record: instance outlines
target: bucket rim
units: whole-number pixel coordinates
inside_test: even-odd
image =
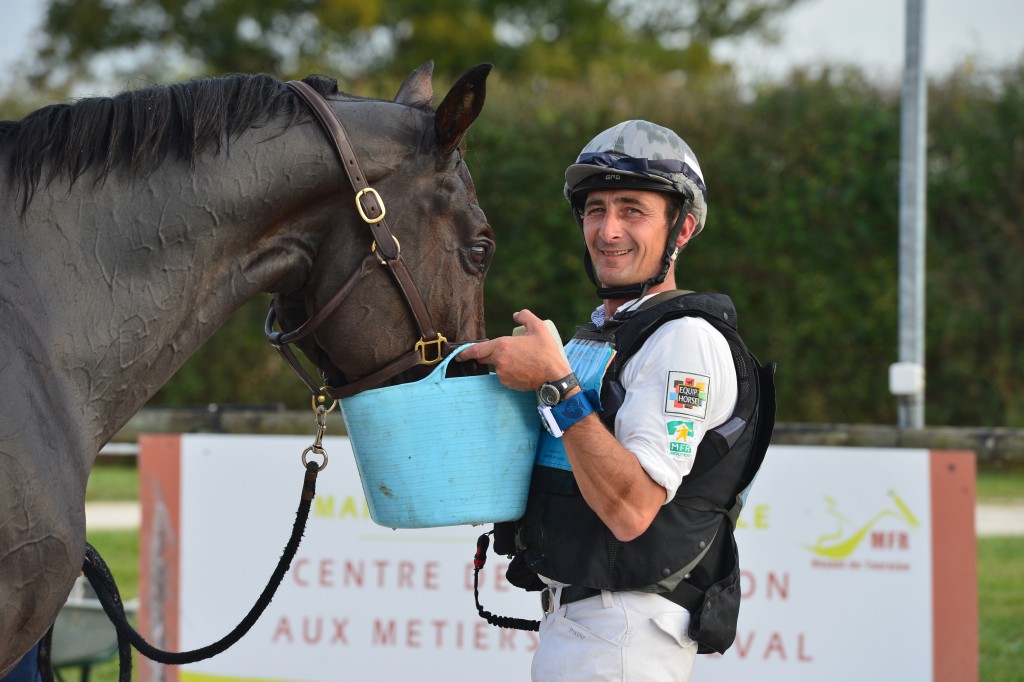
[[[344,406],[347,401],[357,401],[361,396],[374,395],[381,392],[402,387],[407,390],[411,387],[429,385],[439,385],[448,378],[445,376],[449,363],[463,351],[481,341],[471,341],[459,346],[439,362],[437,366],[426,376],[419,380],[403,384],[384,386],[366,390],[349,397],[341,399],[340,403]],[[493,376],[494,372],[489,372],[481,376]],[[458,377],[463,379],[472,377]]]

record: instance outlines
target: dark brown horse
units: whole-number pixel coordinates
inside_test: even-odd
[[[64,602],[83,561],[85,538],[84,491],[97,452],[209,336],[237,309],[262,291],[278,294],[277,317],[288,331],[325,307],[352,272],[365,267],[373,238],[354,201],[354,192],[322,128],[292,88],[268,76],[236,76],[155,87],[40,109],[17,122],[0,122],[0,397],[0,676],[44,634]],[[365,179],[383,203],[404,263],[436,329],[453,341],[483,338],[483,280],[494,248],[493,237],[460,152],[460,141],[482,107],[487,65],[468,71],[434,111],[430,63],[407,78],[393,102],[344,95],[330,79],[307,77],[346,129]],[[368,271],[301,346],[333,385],[356,381],[408,352],[421,334],[387,266]]]

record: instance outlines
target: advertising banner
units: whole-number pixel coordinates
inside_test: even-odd
[[[794,682],[828,680],[977,680],[977,612],[973,453],[934,452],[923,450],[810,447],[772,447],[750,494],[737,531],[742,571],[742,602],[736,642],[726,654],[699,660],[700,680],[756,679]]]
[[[706,682],[733,680],[977,680],[977,604],[973,511],[974,459],[971,453],[812,447],[771,447],[736,530],[741,555],[743,600],[736,642],[725,655],[699,656],[694,678]],[[527,681],[536,633],[496,628],[478,616],[474,602],[472,563],[477,537],[491,526],[398,530],[380,527],[371,521],[347,437],[328,438],[323,442],[331,461],[321,475],[304,539],[275,599],[249,634],[223,654],[191,666],[167,667],[140,661],[140,679],[191,682],[329,682],[342,679]],[[190,435],[140,438],[143,515],[139,626],[153,644],[179,651],[205,646],[224,636],[242,619],[265,587],[292,529],[304,472],[299,459],[309,437]],[[491,553],[479,579],[482,607],[497,615],[534,619],[541,617],[538,594],[516,590],[503,579],[508,559]]]

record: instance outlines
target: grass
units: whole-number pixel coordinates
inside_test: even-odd
[[[978,539],[978,571],[980,680],[987,682],[1017,682],[1024,667],[1024,537],[987,537]],[[123,599],[128,600],[138,596],[138,533],[134,531],[94,531],[89,534],[89,540],[104,557],[117,580]],[[87,500],[123,501],[137,499],[138,487],[137,469],[129,466],[107,466],[97,468],[90,479]],[[1024,504],[1024,472],[987,472],[979,472],[977,480],[977,498],[979,502],[991,504],[1012,503]],[[117,663],[115,659],[92,669],[90,679],[94,682],[117,682]],[[66,675],[67,680],[78,679],[75,674]]]
[[[133,501],[139,499],[139,482],[138,467],[129,465],[109,465],[94,468],[88,481],[86,493],[86,501]]]
[[[132,530],[96,530],[87,532],[87,540],[101,555],[115,579],[122,599],[126,601],[137,597],[139,588],[139,532]]]
[[[976,495],[979,502],[991,504],[1007,504],[1011,503],[1024,505],[1024,471],[980,471],[977,476],[976,483]]]
[[[1024,668],[1024,537],[992,537],[978,539],[979,592],[979,649],[981,673],[980,679],[986,682],[1018,682],[1021,678],[1021,672]]]

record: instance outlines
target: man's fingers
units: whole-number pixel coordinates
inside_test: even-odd
[[[493,352],[494,340],[489,340],[476,343],[462,351],[455,359],[458,361],[480,360],[489,356]]]
[[[515,318],[516,322],[526,327],[528,333],[533,334],[540,333],[544,327],[543,321],[528,309],[523,309],[516,314]]]
[[[455,359],[458,361],[478,360],[481,356],[480,347],[483,344],[477,343],[465,349],[458,354]]]

